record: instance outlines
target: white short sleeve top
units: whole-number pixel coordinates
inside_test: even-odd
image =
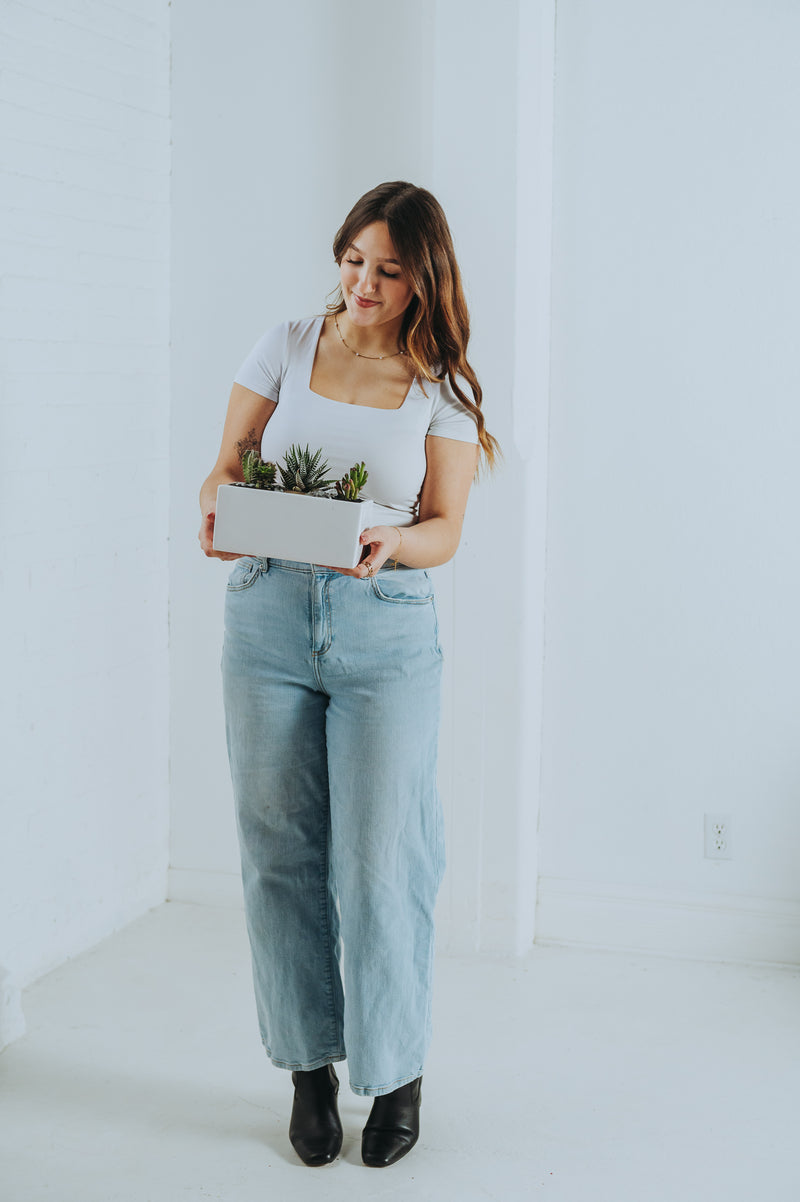
[[[425,437],[438,436],[475,444],[479,441],[475,420],[447,383],[413,382],[399,409],[388,410],[344,403],[323,396],[310,390],[311,373],[324,319],[323,315],[282,323],[263,334],[234,376],[236,382],[278,404],[264,431],[261,454],[265,460],[279,460],[291,444],[308,445],[313,452],[321,446],[328,461],[330,478],[340,478],[354,463],[364,462],[370,475],[362,495],[375,501],[375,524],[410,525],[418,520],[419,497],[426,470]],[[459,377],[459,384],[468,396],[472,394],[467,381]]]

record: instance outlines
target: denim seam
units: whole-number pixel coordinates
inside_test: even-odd
[[[325,652],[330,644],[324,645],[325,636],[323,636],[323,651],[318,651],[316,647],[316,637],[318,606],[317,602],[316,581],[313,575],[310,581],[311,605],[311,661],[314,677],[320,691],[327,696],[327,690],[323,683],[319,669],[320,661],[320,655]],[[320,615],[327,624],[330,620],[329,615],[325,613],[325,597],[321,596],[322,607]],[[323,592],[327,585],[327,581],[324,581]]]
[[[377,580],[373,577],[371,581],[373,593],[380,601],[392,604],[407,605],[422,605],[431,604],[434,599],[433,593],[420,598],[409,597],[402,598],[398,597],[391,597],[383,593],[380,589]]]
[[[438,610],[435,602],[435,598],[432,598],[432,607],[434,619],[434,647],[437,654],[441,659],[443,655],[440,643],[439,634],[439,629]]]
[[[435,931],[432,927],[429,941],[427,971],[427,979],[426,983],[427,991],[426,1021],[425,1030],[425,1046],[426,1050],[431,1038],[432,1032],[433,1006],[433,985],[435,942]],[[437,853],[437,863],[439,858]]]
[[[334,950],[332,945],[330,916],[329,883],[330,865],[329,861],[330,817],[330,804],[329,802],[324,825],[325,826],[320,868],[320,906],[327,952],[325,970],[327,996],[329,1015],[335,1042],[340,1043],[341,1020],[336,1008],[333,984],[334,964]]]
[[[228,592],[234,592],[243,591],[251,587],[260,576],[260,564],[254,562],[248,565],[240,582],[236,583],[228,583],[226,587]]]
[[[323,630],[323,635],[322,644],[319,650],[315,649],[314,654],[319,657],[326,654],[330,648],[332,640],[332,621],[329,586],[330,584],[330,578],[325,578],[322,583],[321,597],[322,601],[321,608],[321,615]]]

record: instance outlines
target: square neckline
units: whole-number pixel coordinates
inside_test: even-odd
[[[316,391],[311,386],[311,381],[321,338],[325,322],[325,313],[315,318],[319,323],[319,329],[316,336],[313,340],[310,355],[310,363],[306,385],[308,391],[313,395],[334,404],[341,405],[348,409],[357,410],[367,410],[375,412],[396,413],[404,409],[415,386],[418,379],[415,375],[399,406],[391,408],[380,406],[364,405],[353,402],[338,400]]]

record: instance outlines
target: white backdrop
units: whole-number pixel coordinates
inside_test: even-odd
[[[4,238],[2,399],[4,644],[4,777],[0,839],[0,965],[22,984],[164,898],[171,797],[171,896],[235,900],[237,867],[217,675],[225,569],[196,550],[197,490],[214,457],[232,373],[254,340],[273,321],[319,310],[335,279],[329,241],[352,200],[380,179],[406,177],[433,188],[449,212],[474,316],[473,356],[486,390],[486,412],[507,453],[504,469],[474,492],[456,565],[436,572],[448,658],[441,771],[450,859],[441,905],[442,942],[451,949],[523,950],[534,938],[724,958],[800,963],[798,683],[800,575],[793,526],[798,507],[797,234],[800,10],[777,0],[733,0],[723,8],[681,0],[558,0],[503,1],[411,0],[362,0],[274,3],[75,3],[67,17],[53,0],[11,6],[3,38]],[[732,859],[703,859],[703,814],[730,816]],[[172,687],[168,782],[166,713]]]

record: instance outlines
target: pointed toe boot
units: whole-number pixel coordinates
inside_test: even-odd
[[[421,1077],[385,1095],[376,1097],[362,1135],[362,1157],[364,1164],[373,1167],[389,1167],[408,1153],[419,1138],[419,1116],[421,1101]]]
[[[316,1070],[292,1072],[292,1079],[295,1086],[295,1092],[289,1130],[290,1140],[296,1152],[306,1165],[316,1167],[331,1163],[338,1155],[342,1147],[343,1134],[337,1103],[339,1081],[332,1065],[326,1065]]]

